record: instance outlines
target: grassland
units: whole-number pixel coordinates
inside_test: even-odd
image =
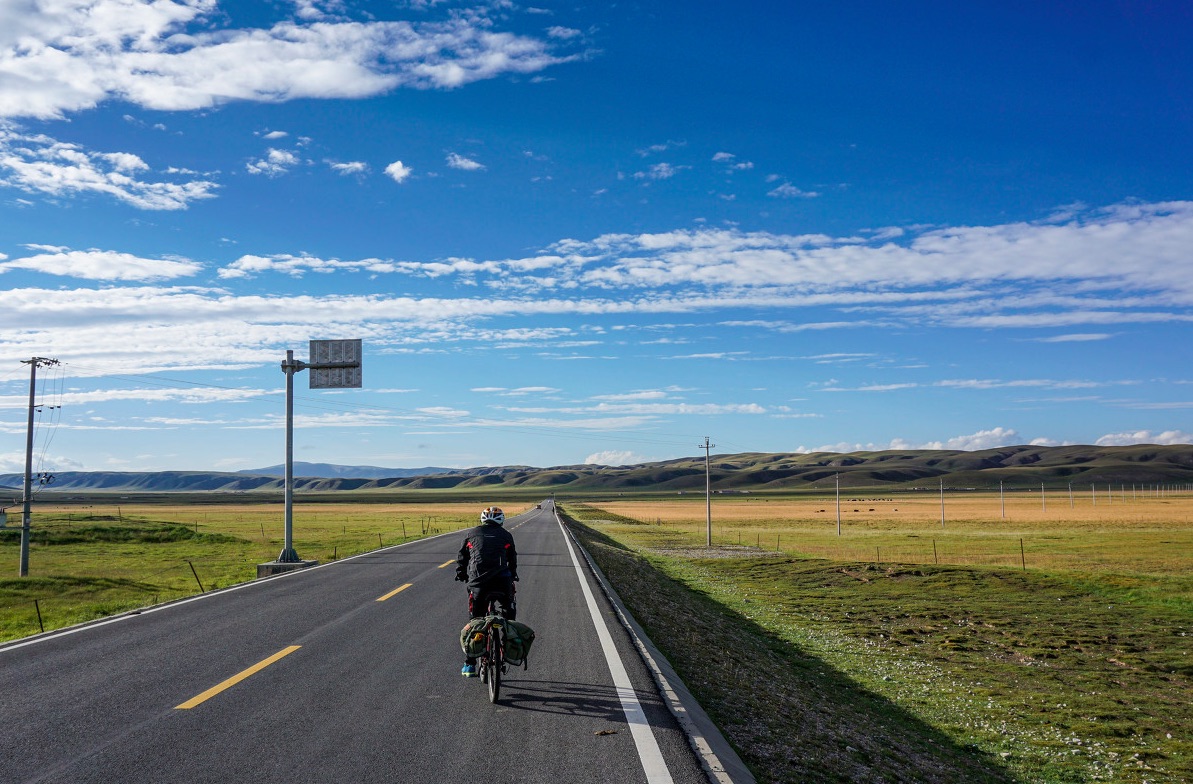
[[[234,503],[179,504],[118,502],[99,505],[38,505],[34,517],[29,576],[18,579],[19,531],[11,524],[0,532],[0,565],[6,576],[0,579],[0,642],[56,628],[255,579],[257,564],[276,559],[283,545],[283,510],[280,503],[250,503],[242,499]],[[295,504],[293,520],[295,546],[301,558],[326,561],[476,524],[477,502],[433,500],[421,503],[339,503]],[[520,507],[509,504],[506,511],[517,512]]]
[[[713,508],[714,548],[707,548],[704,498],[567,504],[564,509],[585,524],[587,544],[629,605],[763,781],[858,781],[1193,782],[1193,707],[1193,523],[1193,501],[1184,496],[1103,498],[1019,496],[1003,499],[996,494],[946,496],[943,528],[939,497],[843,497],[840,537],[834,498],[716,498]]]
[[[842,496],[840,536],[834,496],[799,494],[724,494],[713,498],[713,548],[707,548],[704,498],[698,494],[564,498],[564,508],[582,523],[586,543],[637,615],[762,781],[1047,782],[1193,782],[1193,708],[1193,498],[1176,495],[1132,495],[1128,488],[1096,495],[948,492],[942,524],[940,495],[928,492]],[[25,635],[54,628],[196,593],[253,579],[257,563],[274,559],[282,547],[281,503],[197,493],[176,504],[150,495],[107,503],[35,506],[30,578],[17,578],[17,531],[0,532],[0,603],[0,640]],[[323,494],[295,505],[295,543],[301,557],[326,560],[472,525],[480,498],[425,491],[399,500]],[[497,498],[513,514],[534,501]]]

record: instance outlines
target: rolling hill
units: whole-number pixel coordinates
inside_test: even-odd
[[[839,453],[749,453],[714,455],[709,462],[713,489],[720,492],[741,492],[832,488],[838,480],[844,488],[929,488],[943,483],[950,488],[997,488],[1001,480],[1008,488],[1102,484],[1193,484],[1193,445],[1138,445],[1117,447],[1081,446],[1016,446],[978,451],[922,450]],[[295,470],[295,492],[416,490],[421,489],[539,488],[549,491],[703,491],[705,467],[703,456],[620,467],[581,465],[540,468],[525,466],[482,467],[466,469],[393,469],[297,463]],[[56,475],[51,490],[59,492],[211,492],[215,493],[282,492],[281,472],[276,466],[251,472],[226,473],[194,471],[142,472],[63,472]],[[0,485],[21,488],[21,474],[0,474]]]

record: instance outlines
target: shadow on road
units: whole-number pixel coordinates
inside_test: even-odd
[[[502,686],[500,702],[507,707],[540,712],[601,719],[616,722],[624,721],[624,715],[616,689],[611,686],[570,682],[559,682],[509,679],[502,681]]]

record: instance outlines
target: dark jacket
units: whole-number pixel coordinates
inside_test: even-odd
[[[502,527],[494,523],[487,523],[469,530],[457,557],[457,576],[466,577],[468,588],[474,589],[486,584],[498,581],[506,581],[517,578],[517,555],[512,535]]]

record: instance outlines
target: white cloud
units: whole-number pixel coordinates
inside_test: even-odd
[[[0,263],[0,272],[12,269],[21,269],[51,274],[92,280],[113,281],[132,281],[151,282],[195,275],[202,270],[202,265],[187,259],[172,258],[162,259],[147,259],[124,253],[97,250],[77,251],[65,249],[55,249],[51,252]]]
[[[951,438],[942,442],[930,442],[919,447],[925,449],[934,449],[976,451],[1020,444],[1022,440],[1016,430],[1000,427],[996,427],[989,430],[979,431],[975,433]]]
[[[681,165],[677,166],[669,163],[661,162],[650,166],[648,170],[634,173],[633,177],[637,179],[661,180],[670,179],[680,172],[691,167]]]
[[[570,40],[581,36],[582,32],[576,29],[559,26],[552,26],[547,29],[547,33],[550,37],[555,39]]]
[[[219,28],[223,18],[214,0],[158,0],[152,3],[136,3],[125,0],[60,0],[54,3],[21,3],[0,14],[0,116],[55,118],[111,100],[124,100],[152,110],[199,110],[235,100],[280,102],[303,98],[355,98],[381,94],[400,87],[452,88],[505,74],[531,74],[571,58],[556,56],[545,40],[496,31],[483,9],[457,15],[444,22],[354,21],[329,18],[326,12],[340,8],[339,4],[300,0],[296,5],[296,20],[282,20],[268,28]]]
[[[466,171],[476,171],[485,169],[484,165],[474,160],[462,156],[453,152],[447,155],[446,160],[447,165],[451,168]]]
[[[378,259],[368,259],[353,261],[347,261],[336,259],[324,259],[306,255],[298,256],[279,254],[272,256],[245,255],[219,270],[218,276],[225,279],[248,278],[267,272],[283,273],[295,277],[303,277],[307,272],[328,273],[339,271],[362,271],[374,273],[385,273],[397,271],[398,266],[393,261]]]
[[[330,162],[329,160],[328,164],[331,169],[341,175],[358,175],[367,173],[370,167],[366,163],[357,161],[347,162]]]
[[[810,191],[804,191],[797,187],[785,182],[768,192],[768,196],[775,198],[814,198],[820,196],[820,192]]]
[[[285,138],[290,134],[284,131],[276,130],[264,133],[261,137],[267,140],[275,140]]]
[[[1022,444],[1020,437],[1016,430],[999,427],[967,435],[957,436],[943,441],[915,442],[900,438],[892,439],[888,444],[842,442],[823,445],[811,450],[801,447],[796,452],[825,452],[844,453],[862,451],[952,450],[965,451],[978,451]]]
[[[270,148],[265,157],[246,164],[246,169],[250,174],[265,175],[271,177],[276,177],[286,173],[293,167],[300,163],[298,156],[292,151]]]
[[[585,458],[584,463],[588,465],[621,466],[636,465],[651,462],[651,460],[635,453],[627,451],[608,450],[592,454]]]
[[[668,393],[661,390],[642,390],[634,392],[617,394],[597,395],[592,397],[593,400],[617,402],[628,401],[651,400],[667,399]]]
[[[84,470],[84,466],[73,459],[57,456],[47,455],[40,459],[36,470],[53,472],[78,471]],[[9,453],[0,453],[0,473],[23,473],[25,469],[25,452],[11,452]]]
[[[766,407],[756,404],[708,404],[628,402],[616,403],[602,402],[591,406],[575,407],[545,408],[512,407],[507,410],[520,413],[603,414],[658,416],[667,415],[693,415],[702,416],[732,414],[757,415],[767,413]]]
[[[104,402],[125,401],[150,402],[177,402],[191,404],[225,403],[256,399],[260,397],[275,394],[273,390],[206,387],[180,388],[104,389],[82,391],[74,390],[61,393],[55,398],[64,406],[83,406]],[[20,395],[0,396],[0,409],[18,409],[28,405],[28,397]]]
[[[1096,440],[1096,446],[1126,446],[1138,444],[1170,445],[1175,444],[1193,444],[1193,434],[1178,430],[1171,430],[1155,433],[1149,430],[1140,430],[1107,434]]]
[[[725,164],[730,171],[742,171],[754,169],[754,163],[750,161],[738,161],[735,154],[724,152],[717,152],[712,158],[713,162]]]
[[[1090,211],[1069,222],[914,230],[900,240],[865,244],[819,235],[791,235],[711,229],[601,236],[587,241],[564,239],[535,256],[493,260],[450,258],[427,261],[325,258],[299,254],[244,255],[218,270],[224,280],[273,273],[297,276],[321,273],[398,274],[482,284],[499,280],[519,285],[504,297],[486,289],[471,297],[416,298],[380,294],[301,296],[241,296],[226,290],[142,286],[99,290],[0,289],[0,310],[12,327],[0,340],[0,356],[27,357],[33,345],[79,357],[96,352],[144,367],[178,367],[177,346],[196,344],[193,363],[221,368],[274,360],[266,350],[288,335],[305,341],[309,327],[339,325],[393,341],[390,350],[425,350],[432,334],[438,347],[469,338],[510,345],[586,341],[596,336],[547,327],[477,330],[475,325],[500,318],[643,314],[778,313],[784,318],[737,322],[782,331],[798,325],[789,312],[799,308],[838,308],[841,323],[927,327],[969,325],[993,319],[1037,314],[1078,323],[1093,318],[1120,325],[1134,321],[1193,320],[1193,281],[1171,272],[1185,267],[1193,240],[1193,203],[1179,202]],[[186,259],[145,259],[112,251],[79,252],[43,244],[37,267],[104,280],[141,280],[195,273]],[[860,387],[840,381],[823,389],[879,392],[928,386],[961,390],[1023,389],[1074,390],[1138,383],[1046,378],[959,378],[936,382],[884,377]],[[704,345],[691,356],[751,359],[724,346]]]
[[[76,144],[60,142],[48,136],[23,134],[11,127],[0,126],[0,184],[17,188],[30,193],[39,192],[55,196],[73,196],[83,194],[99,194],[108,195],[139,209],[152,210],[184,210],[194,201],[213,197],[218,184],[204,180],[192,180],[188,182],[147,181],[140,176],[150,168],[139,156],[121,152],[91,152]],[[194,175],[186,170],[168,169],[167,174]]]
[[[388,165],[385,169],[385,173],[398,183],[402,183],[411,176],[413,170],[398,160]]]
[[[1084,342],[1099,341],[1110,339],[1113,335],[1106,333],[1075,333],[1035,339],[1035,342],[1050,343]]]
[[[669,140],[664,143],[652,145],[646,148],[637,150],[638,155],[642,157],[646,157],[652,154],[664,152],[670,149],[684,147],[687,145],[686,141],[681,141]]]

